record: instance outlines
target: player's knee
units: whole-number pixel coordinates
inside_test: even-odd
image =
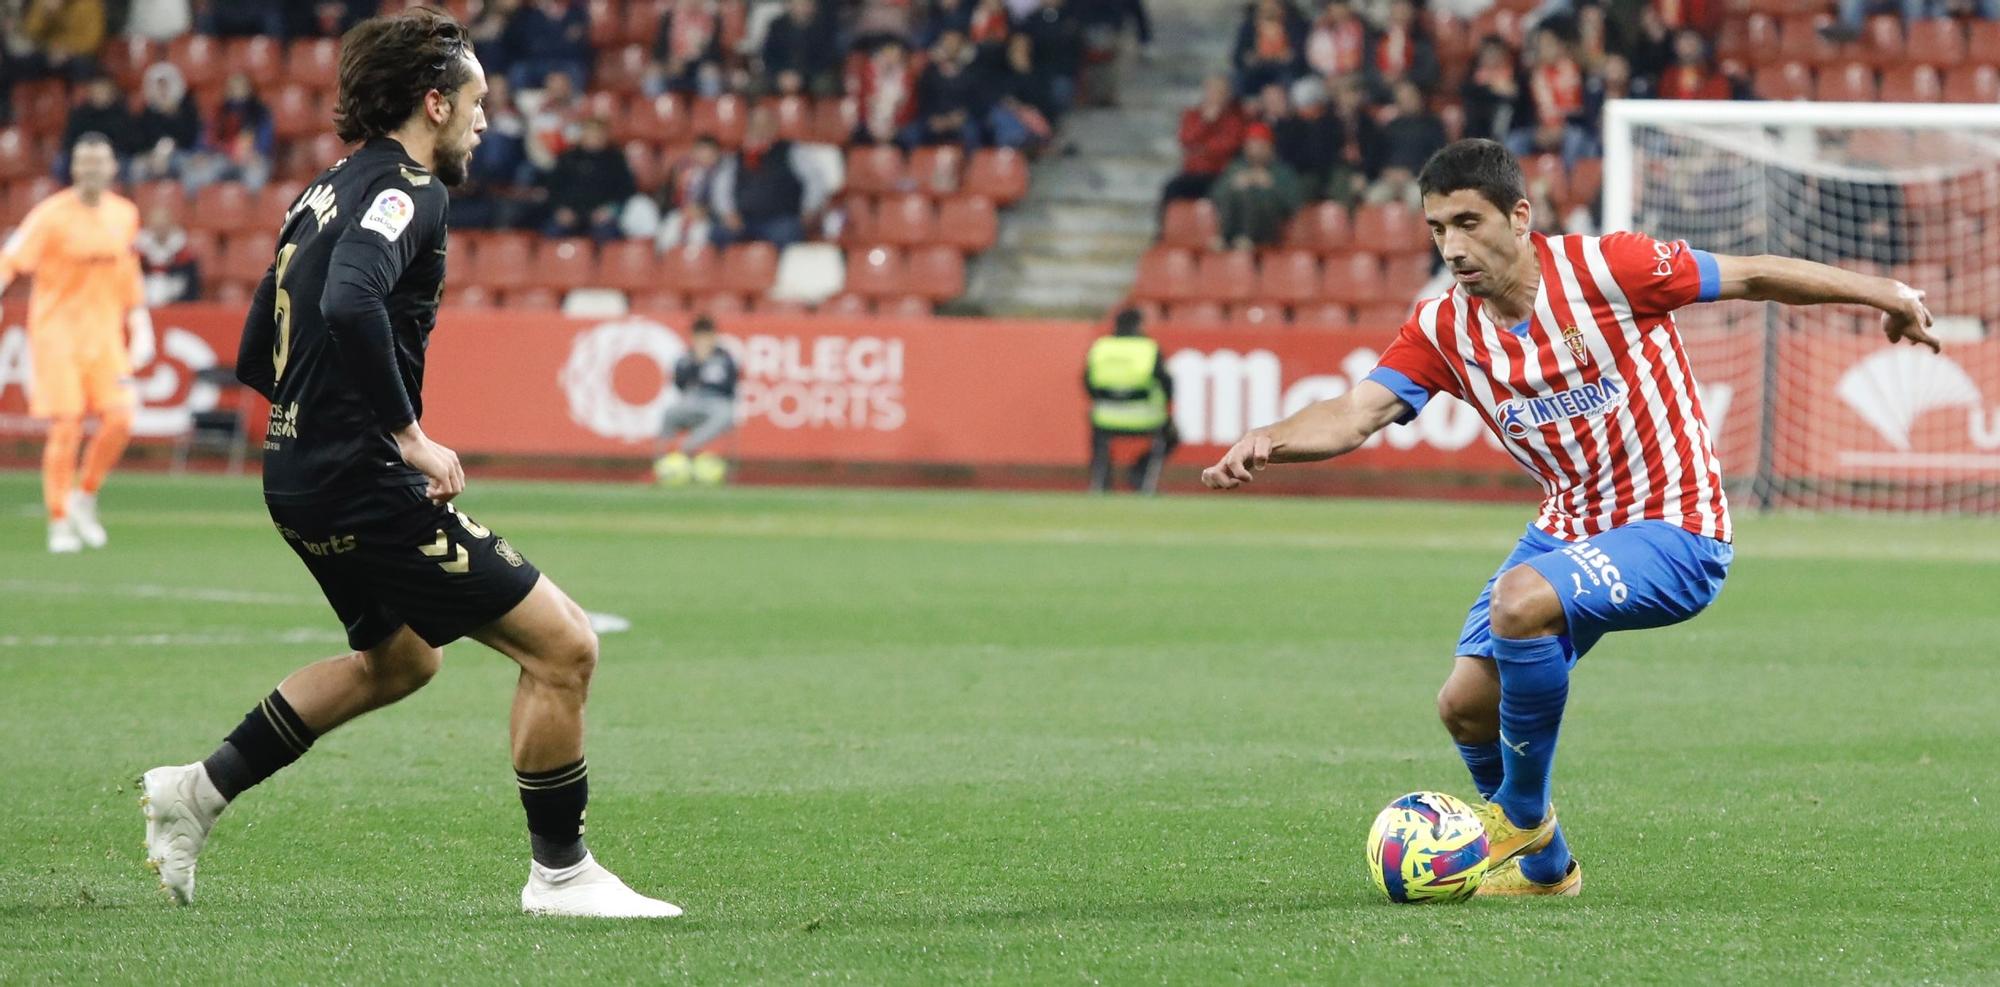
[[[100,426],[108,432],[129,433],[132,429],[134,418],[131,410],[122,408],[105,412],[100,419]]]
[[[567,630],[553,649],[545,663],[550,670],[551,684],[569,691],[587,693],[599,657],[599,641],[587,618],[580,608],[576,608]]]
[[[1560,633],[1564,627],[1561,605],[1548,581],[1532,568],[1524,565],[1514,568],[1503,574],[1495,585],[1489,604],[1489,620],[1492,633],[1500,637],[1520,639],[1539,637]]]
[[[379,701],[383,703],[394,702],[419,690],[435,676],[441,667],[443,651],[413,637],[408,641],[398,641],[394,646],[359,653],[358,657]]]
[[[1492,739],[1497,733],[1497,704],[1492,697],[1465,688],[1448,680],[1437,696],[1437,710],[1441,721],[1453,739],[1460,742],[1471,743]]]

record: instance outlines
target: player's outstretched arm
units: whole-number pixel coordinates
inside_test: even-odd
[[[269,400],[274,398],[277,374],[274,353],[277,338],[275,265],[262,278],[246,315],[244,330],[240,339],[235,372],[238,380]]]
[[[1313,462],[1333,458],[1353,451],[1379,430],[1409,414],[1409,406],[1386,387],[1371,380],[1362,380],[1346,395],[1314,403],[1278,423],[1250,431],[1229,450],[1218,463],[1202,472],[1203,483],[1211,489],[1231,489],[1254,480],[1254,473],[1273,463]]]
[[[1891,343],[1907,340],[1940,351],[1940,342],[1928,332],[1933,320],[1923,301],[1924,292],[1894,279],[1860,274],[1809,261],[1770,255],[1748,256],[1715,255],[1719,285],[1718,299],[1738,299],[1796,305],[1842,303],[1866,305],[1884,312],[1883,331]]]

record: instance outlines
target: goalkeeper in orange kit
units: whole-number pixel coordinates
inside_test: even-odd
[[[107,537],[96,515],[96,494],[129,440],[136,401],[131,380],[134,370],[152,361],[154,332],[143,298],[140,269],[133,244],[140,224],[135,204],[109,190],[118,170],[114,149],[102,134],[88,133],[79,138],[71,152],[72,185],[37,205],[0,250],[0,292],[19,274],[33,276],[27,324],[33,370],[29,391],[30,414],[49,423],[43,462],[44,496],[49,518],[48,548],[58,554],[103,545]],[[78,453],[86,414],[99,418],[97,433],[83,452],[80,479]]]

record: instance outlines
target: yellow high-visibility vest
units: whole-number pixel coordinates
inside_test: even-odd
[[[1113,431],[1146,432],[1162,428],[1169,418],[1165,390],[1154,374],[1161,354],[1156,340],[1141,336],[1106,336],[1095,341],[1087,359],[1087,378],[1092,391],[1107,393],[1092,402],[1092,423],[1094,427]]]

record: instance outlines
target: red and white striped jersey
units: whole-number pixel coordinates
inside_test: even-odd
[[[1542,274],[1531,319],[1513,326],[1500,325],[1461,287],[1421,303],[1368,378],[1387,386],[1411,406],[1411,419],[1435,393],[1446,393],[1471,403],[1508,453],[1541,481],[1546,494],[1536,527],[1572,542],[1638,520],[1661,520],[1725,542],[1733,537],[1720,466],[1673,311],[1687,304],[1715,299],[1720,284],[1714,257],[1681,241],[1666,243],[1632,232],[1599,237],[1530,235]]]

